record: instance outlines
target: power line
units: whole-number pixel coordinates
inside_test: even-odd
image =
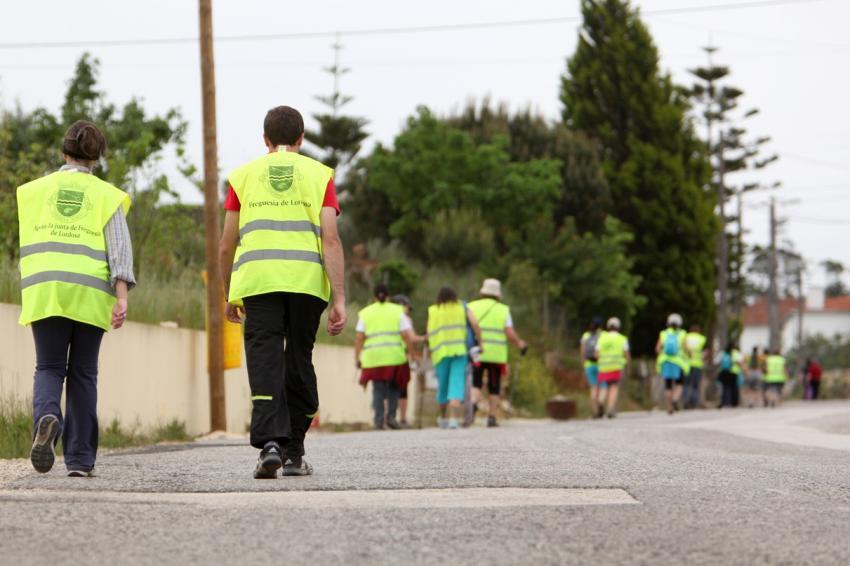
[[[479,29],[493,29],[509,27],[561,24],[581,21],[581,16],[565,16],[559,17],[500,21],[401,27],[376,28],[307,32],[284,34],[237,35],[215,37],[216,42],[237,42],[306,39],[331,38],[341,36],[351,37],[413,33],[446,32]],[[27,49],[50,48],[146,46],[197,43],[198,37],[172,37],[166,38],[95,40],[44,42],[24,42],[0,43],[0,49]],[[820,2],[824,0],[753,0],[728,4],[709,4],[698,6],[671,8],[641,11],[641,15],[647,17],[771,7],[774,6]]]

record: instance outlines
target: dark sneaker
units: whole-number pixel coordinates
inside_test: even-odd
[[[68,477],[76,477],[85,478],[96,477],[94,469],[88,471],[82,470],[69,470]]]
[[[35,470],[40,473],[46,473],[51,470],[55,461],[55,443],[59,433],[60,426],[58,418],[53,415],[44,415],[38,422],[36,426],[36,432],[31,451],[30,459]]]
[[[263,449],[260,453],[258,464],[254,472],[254,479],[275,479],[277,476],[277,471],[282,467],[282,460],[280,450],[277,446],[272,446]]]
[[[673,410],[674,412],[678,412],[680,410],[679,403],[676,401],[674,401],[673,404]]]
[[[597,411],[597,418],[603,418],[605,415],[605,410],[603,406],[600,406]]]
[[[497,420],[494,416],[489,416],[487,419],[487,427],[497,427],[499,426]]]
[[[313,471],[313,467],[300,456],[298,457],[288,457],[284,463],[283,472],[283,476],[303,476],[312,475]]]
[[[616,412],[612,411],[609,411],[607,414],[608,419],[613,419],[617,417]]]
[[[395,430],[399,430],[402,428],[400,424],[395,420],[388,420],[387,423],[387,427],[390,429]]]

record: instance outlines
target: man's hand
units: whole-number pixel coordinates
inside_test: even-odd
[[[225,312],[227,320],[233,323],[241,324],[244,318],[244,308],[230,303],[226,304]]]
[[[334,302],[328,317],[327,331],[330,336],[336,336],[340,334],[344,328],[347,320],[347,315],[344,298],[334,298]]]
[[[111,325],[113,329],[118,329],[122,327],[127,315],[128,307],[128,303],[126,298],[118,298],[115,303],[112,310],[112,316]]]

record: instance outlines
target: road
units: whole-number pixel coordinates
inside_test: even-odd
[[[850,402],[787,405],[775,410],[698,411],[670,416],[663,413],[626,414],[612,421],[513,421],[498,429],[398,431],[314,435],[308,442],[308,459],[317,471],[313,477],[258,481],[250,477],[256,453],[241,441],[210,441],[101,456],[97,479],[69,479],[58,468],[44,477],[30,472],[0,483],[0,562],[7,564],[268,564],[289,562],[307,564],[850,564]]]

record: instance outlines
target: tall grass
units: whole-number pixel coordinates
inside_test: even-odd
[[[205,329],[205,288],[199,274],[186,270],[178,277],[166,279],[156,276],[145,276],[129,294],[128,319],[137,322],[156,324],[166,321],[172,321],[185,328]]]
[[[185,423],[176,419],[149,429],[144,429],[139,425],[125,426],[115,417],[106,427],[101,427],[99,444],[100,448],[123,448],[150,445],[162,442],[178,442],[189,441],[192,437],[186,432]],[[23,401],[15,399],[0,400],[0,459],[28,457],[32,441],[32,415],[30,407]],[[57,453],[61,453],[61,441],[57,447]]]
[[[20,304],[21,300],[20,289],[20,277],[17,264],[10,258],[4,254],[0,254],[0,302],[16,304]]]

